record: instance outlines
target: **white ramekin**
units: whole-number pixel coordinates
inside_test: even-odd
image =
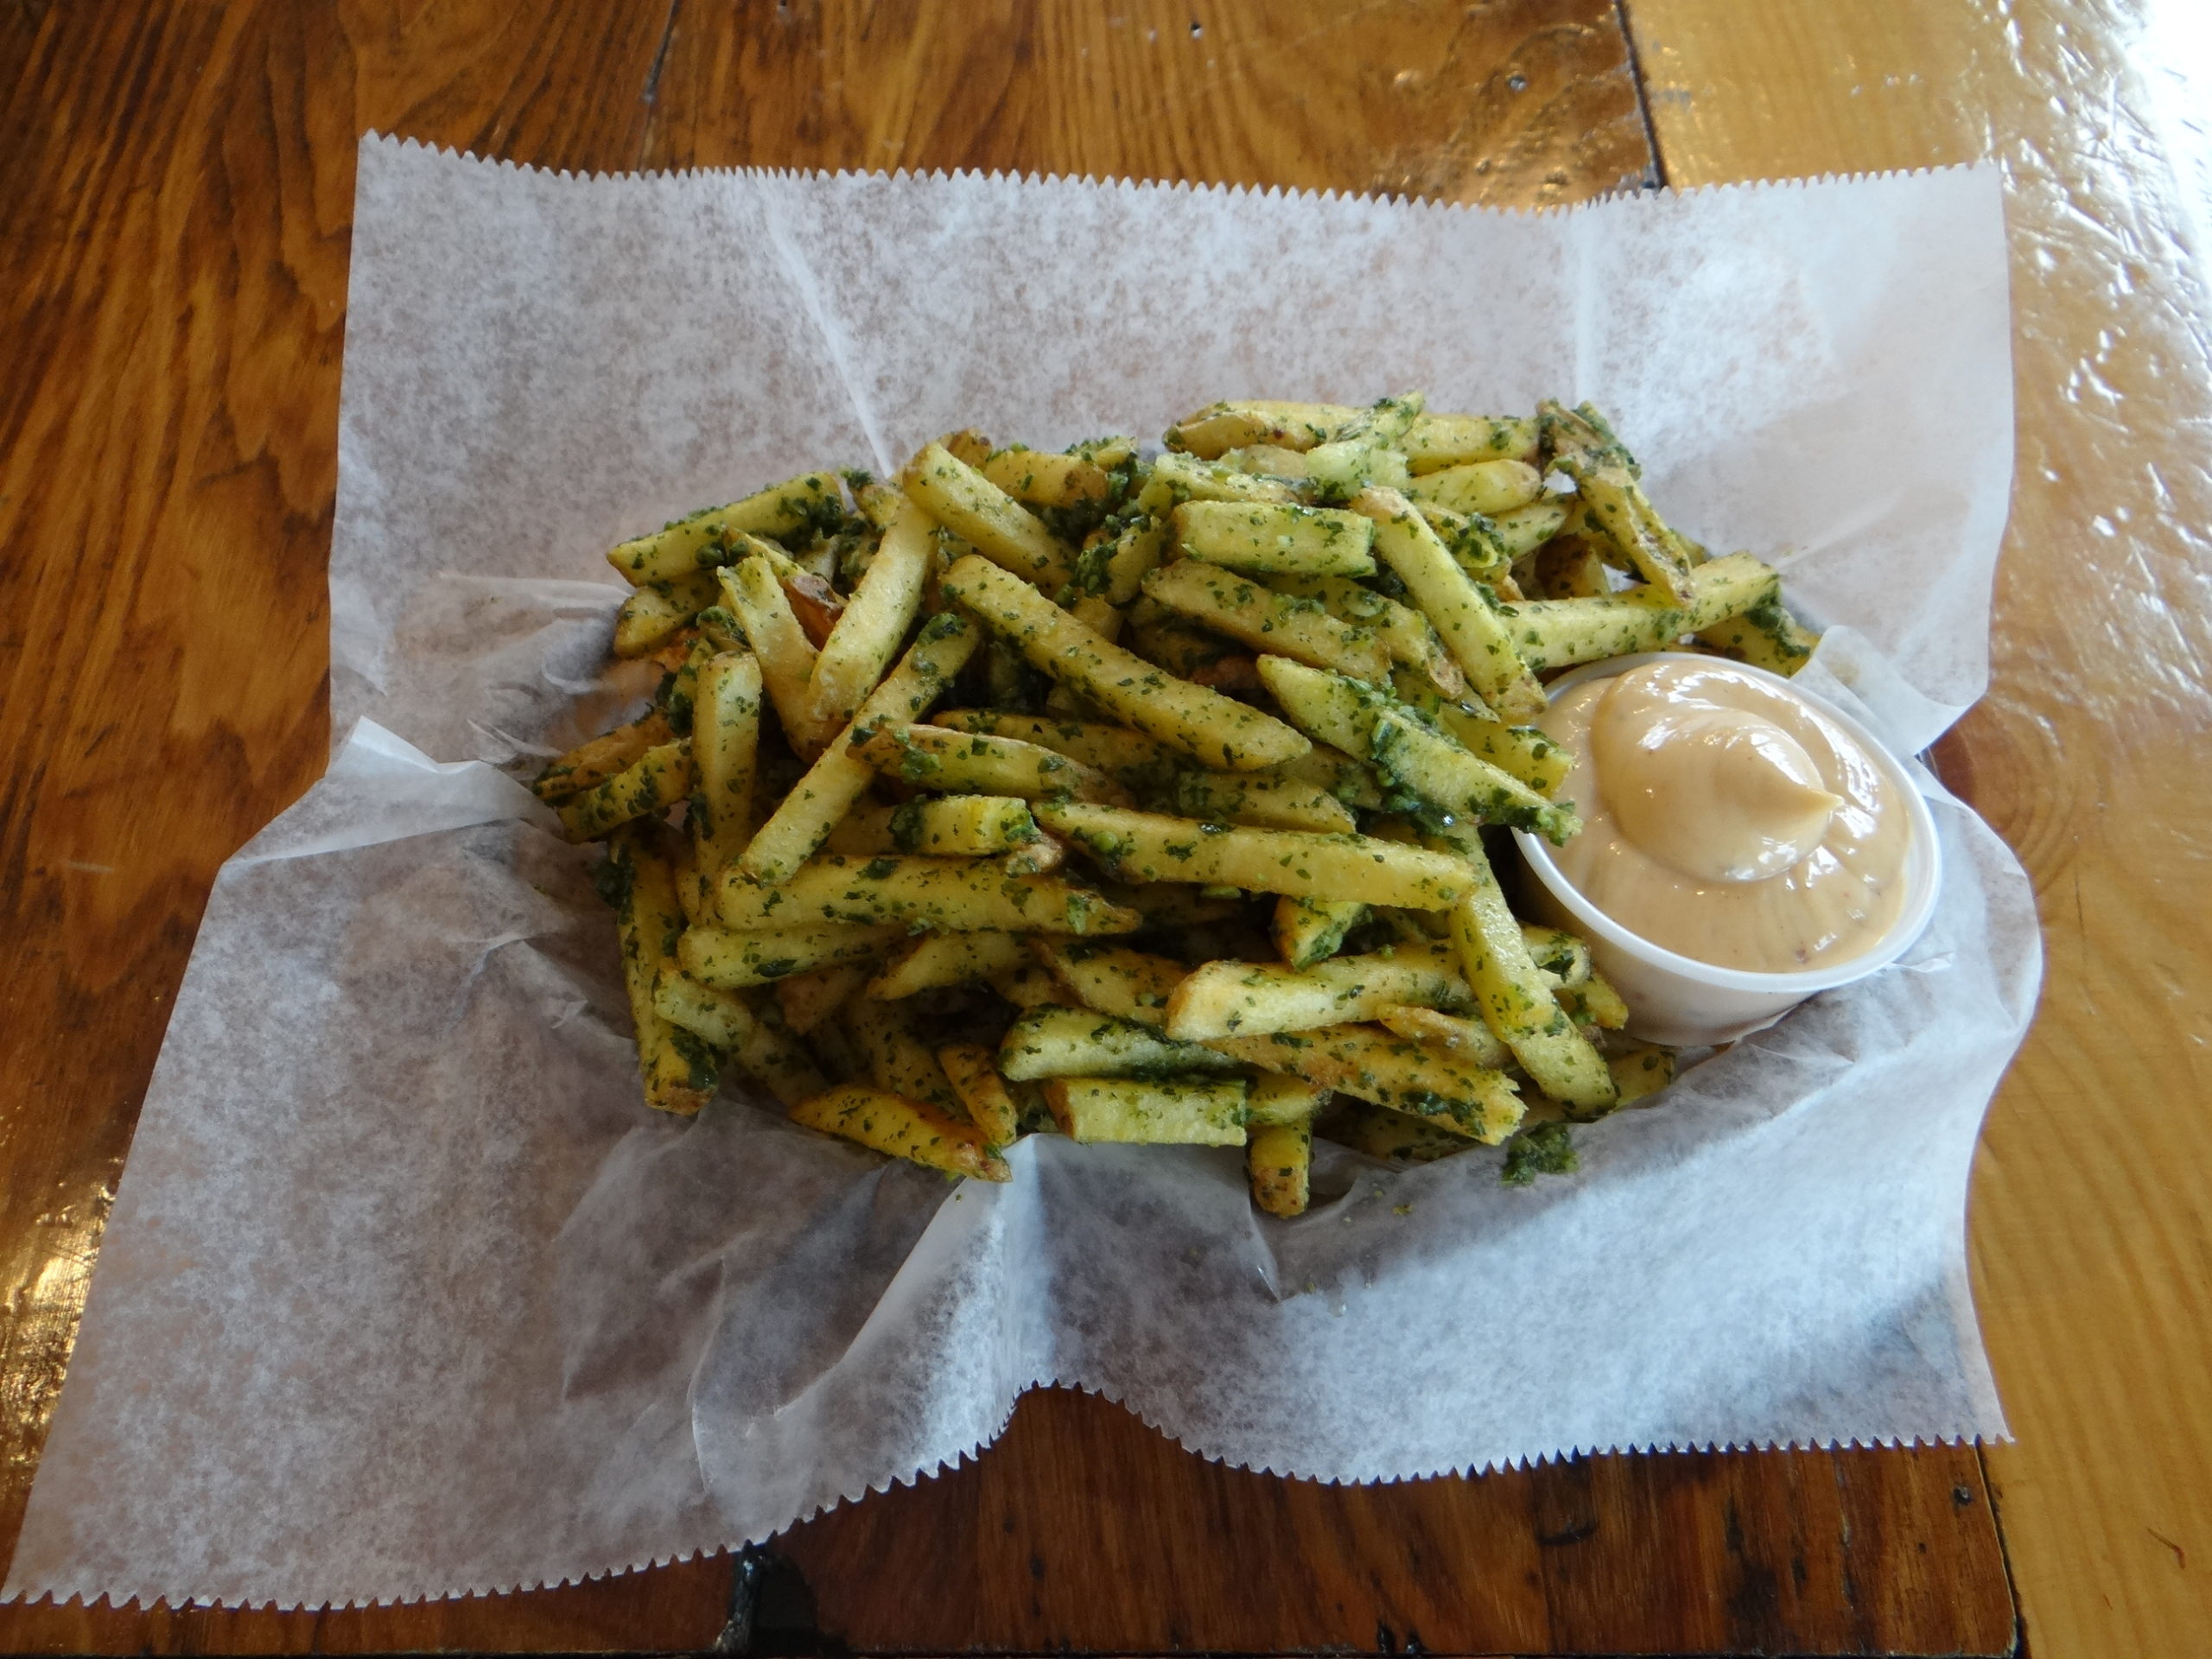
[[[1514,832],[1526,866],[1534,879],[1529,896],[1533,907],[1554,924],[1578,932],[1588,941],[1598,971],[1618,989],[1629,1009],[1628,1033],[1643,1039],[1678,1047],[1726,1043],[1770,1026],[1810,995],[1865,979],[1896,960],[1916,941],[1932,914],[1941,882],[1941,855],[1933,822],[1921,793],[1896,758],[1866,728],[1832,704],[1768,671],[1732,662],[1724,665],[1776,683],[1834,721],[1860,745],[1888,776],[1908,814],[1907,892],[1895,923],[1873,950],[1828,966],[1789,974],[1724,968],[1696,961],[1639,938],[1596,907],[1561,875],[1541,838],[1523,831]],[[1552,697],[1593,678],[1610,677],[1646,663],[1676,659],[1705,666],[1723,665],[1720,659],[1696,653],[1661,652],[1626,656],[1583,665],[1554,680],[1547,689]]]

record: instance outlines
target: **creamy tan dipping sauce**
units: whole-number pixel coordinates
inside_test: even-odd
[[[1585,827],[1551,857],[1567,880],[1599,909],[1643,939],[1699,962],[1753,971],[1789,973],[1846,961],[1872,950],[1894,924],[1905,895],[1910,818],[1889,776],[1851,735],[1783,687],[1721,664],[1662,660],[1573,687],[1554,703],[1540,724],[1572,757],[1572,770],[1556,793],[1576,803]]]

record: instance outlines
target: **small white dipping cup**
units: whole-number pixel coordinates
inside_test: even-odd
[[[1894,925],[1872,950],[1829,965],[1788,974],[1717,967],[1669,950],[1630,931],[1595,906],[1565,879],[1541,838],[1523,831],[1514,832],[1526,866],[1535,880],[1529,901],[1546,918],[1586,938],[1598,969],[1618,990],[1630,1010],[1627,1031],[1638,1039],[1674,1046],[1704,1046],[1728,1042],[1771,1026],[1808,995],[1862,980],[1892,963],[1916,941],[1931,916],[1941,883],[1941,856],[1932,818],[1918,790],[1887,748],[1850,716],[1778,675],[1751,666],[1696,653],[1664,652],[1633,655],[1585,664],[1550,683],[1551,698],[1593,678],[1610,677],[1647,663],[1677,660],[1705,667],[1722,666],[1774,682],[1841,727],[1887,774],[1910,819],[1905,876],[1907,892]]]

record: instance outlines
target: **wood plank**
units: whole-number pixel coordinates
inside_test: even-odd
[[[1970,1231],[1977,1302],[2017,1444],[1988,1452],[2029,1637],[2038,1659],[2212,1650],[2212,1120],[2205,1116],[2212,952],[2202,920],[2212,907],[2212,778],[2193,763],[2209,716],[2202,654],[2212,618],[2203,580],[2212,500],[2202,435],[2212,422],[2199,278],[2187,271],[2189,226],[2158,149],[2163,116],[2130,64],[2146,64],[2134,22],[2097,6],[2049,0],[2003,10],[1887,0],[1851,7],[1738,8],[1704,0],[1636,0],[1630,12],[1669,180],[1687,186],[1762,175],[1923,166],[1999,154],[2009,168],[2018,448],[2012,518],[1998,582],[1993,691],[1938,748],[1942,773],[2010,841],[2035,880],[2044,924],[2048,981],[2039,1020],[1994,1106],[1977,1162]]]
[[[1055,1390],[1026,1395],[1004,1437],[973,1465],[817,1517],[772,1546],[804,1586],[812,1630],[778,1630],[859,1652],[1289,1650],[1327,1647],[1446,1653],[1754,1652],[2012,1652],[2012,1610],[1972,1449],[1599,1458],[1461,1479],[1341,1488],[1240,1471],[1196,1460],[1121,1408],[1094,1396]]]

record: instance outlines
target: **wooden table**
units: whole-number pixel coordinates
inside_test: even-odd
[[[0,1608],[0,1650],[652,1649],[750,1643],[756,1651],[1367,1648],[1443,1652],[2013,1652],[2018,1641],[2007,1554],[2038,1657],[2212,1648],[2212,1262],[2202,1001],[2177,1001],[2206,969],[2208,785],[2187,747],[2205,728],[2208,374],[2133,86],[2120,81],[2120,24],[2088,5],[1867,0],[1850,8],[1633,0],[1540,0],[986,4],[524,4],[73,6],[18,0],[0,20],[0,1010],[9,1038],[0,1103],[0,1548],[17,1529],[137,1109],[216,865],[320,774],[327,750],[325,607],[354,140],[371,127],[551,167],[964,166],[1387,190],[1503,205],[1575,200],[1615,188],[2005,157],[2012,171],[2021,467],[1999,594],[1995,688],[1938,752],[1943,773],[2022,853],[2044,905],[2051,983],[2040,1024],[1994,1108],[1974,1191],[1976,1285],[2017,1446],[1594,1459],[1479,1478],[1339,1490],[1223,1470],[1186,1456],[1111,1406],[1067,1394],[1033,1395],[976,1465],[801,1526],[769,1551],[527,1595],[325,1614]]]

